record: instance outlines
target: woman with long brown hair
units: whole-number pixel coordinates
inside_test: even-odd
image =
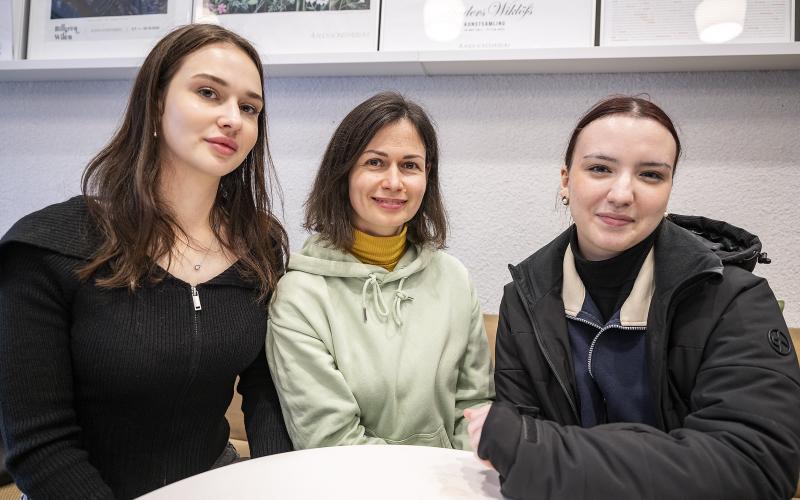
[[[121,128],[84,171],[82,195],[24,217],[0,240],[0,425],[7,448],[7,465],[21,490],[32,498],[130,498],[237,459],[228,442],[229,427],[224,417],[237,375],[250,446],[254,457],[291,449],[266,361],[263,344],[267,318],[266,302],[284,266],[288,238],[272,213],[265,172],[273,173],[267,145],[262,70],[258,54],[246,40],[216,25],[193,25],[179,28],[162,39],[146,58],[134,84]]]

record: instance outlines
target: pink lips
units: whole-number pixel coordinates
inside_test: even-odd
[[[207,138],[206,141],[219,153],[225,155],[231,155],[238,150],[238,145],[235,140],[229,138],[227,137],[222,136],[218,137]]]
[[[379,207],[389,210],[398,210],[404,207],[406,200],[395,199],[389,198],[383,198],[373,197],[373,199]]]
[[[607,213],[600,213],[596,215],[607,225],[614,227],[621,227],[631,223],[635,220],[630,217],[621,214]]]

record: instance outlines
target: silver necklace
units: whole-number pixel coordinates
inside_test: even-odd
[[[193,264],[192,266],[195,272],[199,272],[206,259],[211,251],[211,245],[204,247],[202,245],[198,245],[201,249],[205,248],[202,258],[199,263]],[[190,244],[191,237],[187,235],[187,241],[185,242],[186,248],[191,248],[194,250],[199,250]],[[213,252],[218,253],[221,249],[221,244],[218,239],[215,238],[218,244],[218,249]],[[183,259],[188,260],[184,252],[179,250],[179,253]]]

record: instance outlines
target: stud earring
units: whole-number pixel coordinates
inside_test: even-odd
[[[569,205],[569,200],[567,196],[562,196],[561,201],[562,205],[567,206]]]
[[[669,212],[667,211],[664,212],[664,216],[666,219],[669,215]]]

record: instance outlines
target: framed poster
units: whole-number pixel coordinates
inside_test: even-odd
[[[595,15],[595,0],[530,0],[518,2],[506,2],[494,0],[382,0],[380,51],[404,51],[486,49],[515,49],[551,47],[581,47],[594,45]]]
[[[673,0],[666,2],[659,0],[603,0],[601,8],[600,46],[611,46],[672,45],[703,44],[699,36],[695,18],[695,11],[701,2],[697,0]],[[747,0],[744,15],[744,21],[742,33],[726,43],[749,43],[790,42],[794,40],[794,8],[792,0]]]
[[[28,37],[28,59],[115,57],[144,57],[155,42],[175,26],[188,23],[191,19],[192,0],[34,0],[30,7]]]
[[[216,23],[235,31],[253,42],[261,54],[345,52],[369,52],[377,50],[379,0],[195,0],[194,21]]]
[[[0,0],[0,60],[9,60],[13,59],[13,27],[12,4],[11,0]]]

